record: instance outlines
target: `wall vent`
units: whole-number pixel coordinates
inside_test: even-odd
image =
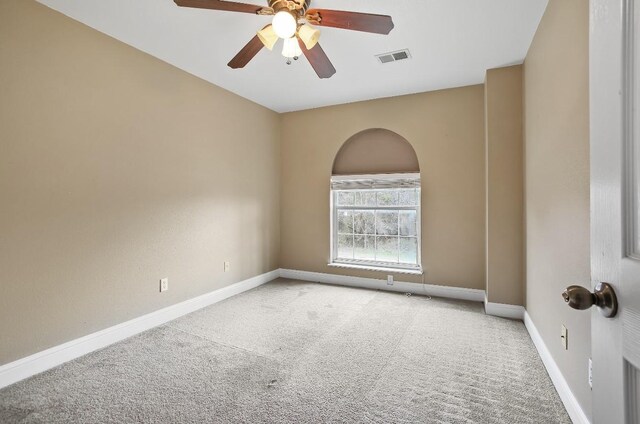
[[[376,58],[383,64],[407,59],[412,58],[408,49],[404,49],[398,51],[387,53],[376,55]]]

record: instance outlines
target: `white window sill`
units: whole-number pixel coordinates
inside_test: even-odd
[[[330,267],[341,268],[355,269],[372,271],[376,271],[388,273],[408,274],[413,275],[423,275],[423,269],[408,269],[385,267],[380,267],[372,265],[364,265],[341,263],[330,263],[326,265]]]

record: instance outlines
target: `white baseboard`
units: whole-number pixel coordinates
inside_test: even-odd
[[[167,322],[210,305],[259,286],[279,277],[281,270],[274,270],[188,300],[173,305],[114,326],[45,350],[7,364],[0,366],[0,388],[4,387],[69,361]]]
[[[484,300],[485,294],[484,290],[453,287],[415,283],[395,281],[393,285],[388,285],[386,280],[321,273],[287,269],[280,269],[280,276],[284,278],[346,286],[390,291],[426,295],[456,299],[481,302]]]
[[[524,316],[525,310],[523,306],[507,304],[488,302],[485,298],[485,313],[489,315],[513,319],[523,320]]]
[[[525,310],[524,315],[524,323],[537,350],[556,389],[571,419],[574,424],[591,424],[571,390],[568,384],[535,326],[527,312]]]

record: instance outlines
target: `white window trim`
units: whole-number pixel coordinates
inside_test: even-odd
[[[422,242],[421,225],[422,216],[421,211],[422,195],[420,190],[420,200],[416,206],[406,207],[382,207],[376,206],[375,209],[384,209],[397,210],[402,209],[415,210],[418,218],[416,223],[417,245],[417,266],[400,266],[396,264],[371,261],[347,260],[336,261],[337,249],[337,242],[334,229],[337,224],[337,211],[334,207],[335,203],[336,193],[333,189],[330,189],[330,261],[327,265],[333,267],[359,269],[375,271],[400,273],[420,275],[423,274],[421,246]],[[420,173],[404,173],[402,174],[380,174],[348,175],[332,176],[331,181],[337,181],[372,180],[370,179],[384,180],[407,179],[420,179]],[[363,208],[354,206],[353,209],[361,209]]]
[[[351,264],[339,262],[335,262],[327,264],[327,266],[337,268],[342,268],[364,270],[385,272],[386,273],[397,273],[402,274],[421,275],[425,272],[421,269],[397,268],[387,268],[379,266],[367,265],[361,265]]]

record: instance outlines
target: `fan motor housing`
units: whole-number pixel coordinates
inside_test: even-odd
[[[269,0],[269,7],[273,9],[274,13],[276,13],[283,10],[293,12],[300,16],[304,15],[309,6],[311,0]]]

